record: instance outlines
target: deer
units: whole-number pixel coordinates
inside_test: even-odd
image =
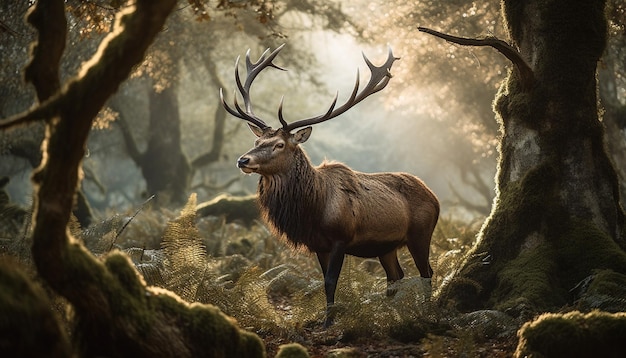
[[[227,104],[221,88],[220,99],[225,110],[235,117],[243,119],[256,137],[253,148],[237,159],[237,166],[244,174],[259,174],[257,195],[262,219],[277,238],[284,240],[296,248],[303,247],[316,254],[323,275],[326,300],[326,318],[323,327],[329,327],[334,321],[335,292],[345,255],[367,258],[378,258],[386,274],[388,297],[396,293],[392,285],[405,277],[396,252],[406,245],[421,276],[427,279],[429,285],[433,272],[429,260],[431,238],[438,220],[440,207],[436,195],[416,176],[405,173],[364,173],[355,171],[340,162],[326,161],[315,167],[300,145],[308,140],[312,131],[312,126],[339,116],[369,96],[385,88],[391,77],[390,68],[397,59],[389,48],[387,61],[381,66],[374,66],[363,53],[364,59],[371,73],[369,81],[359,93],[359,70],[351,97],[342,105],[337,108],[338,91],[328,109],[320,115],[287,123],[283,115],[283,95],[278,108],[278,118],[282,126],[274,129],[258,116],[254,114],[250,96],[250,87],[260,72],[269,67],[285,71],[273,63],[285,43],[270,53],[268,48],[255,63],[250,60],[250,49],[246,54],[246,79],[243,84],[239,74],[239,56],[235,63],[235,81],[245,107],[240,106],[235,92],[233,107]]]

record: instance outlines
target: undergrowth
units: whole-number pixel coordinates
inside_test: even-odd
[[[103,255],[116,248],[127,253],[148,284],[167,288],[189,302],[211,303],[236,319],[241,327],[260,334],[284,337],[288,341],[303,341],[304,332],[313,329],[321,330],[325,314],[325,300],[322,274],[314,254],[295,249],[273,237],[260,221],[248,226],[229,222],[217,217],[196,218],[195,195],[191,195],[188,204],[179,212],[145,208],[136,216],[114,214],[84,231],[74,223],[71,230],[96,255]],[[428,336],[441,320],[441,312],[426,298],[427,292],[425,281],[421,279],[410,254],[406,248],[399,251],[399,261],[405,272],[405,278],[397,284],[397,293],[392,297],[386,297],[386,275],[377,259],[364,259],[347,256],[340,276],[336,299],[336,323],[331,329],[340,333],[344,341],[365,337],[374,338],[390,337],[402,342],[417,342]],[[431,250],[431,262],[435,272],[432,282],[433,292],[454,271],[463,255],[473,243],[478,227],[443,217],[440,221],[434,234]],[[4,252],[22,257],[29,243],[24,234],[17,230],[19,241],[3,247]]]

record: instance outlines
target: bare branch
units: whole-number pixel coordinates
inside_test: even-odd
[[[59,114],[60,100],[60,96],[54,96],[53,98],[39,105],[28,112],[19,114],[0,121],[0,130],[3,130],[17,127],[38,121],[49,119]]]
[[[521,80],[522,86],[525,90],[529,90],[534,85],[534,74],[532,69],[526,62],[515,48],[506,42],[493,37],[489,37],[482,39],[475,39],[459,37],[443,33],[424,27],[418,27],[419,31],[438,37],[450,42],[465,46],[487,46],[492,47],[501,53],[515,65]]]

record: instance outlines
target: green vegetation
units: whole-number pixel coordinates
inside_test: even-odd
[[[180,213],[146,208],[135,217],[116,214],[84,231],[80,230],[76,221],[72,221],[72,231],[90,251],[100,257],[105,269],[87,262],[73,262],[71,266],[82,267],[87,276],[97,278],[99,287],[107,287],[105,294],[113,302],[111,316],[115,325],[115,317],[125,317],[141,332],[151,332],[159,318],[154,313],[163,311],[183,316],[196,323],[185,336],[206,332],[196,342],[209,342],[208,337],[220,337],[210,333],[211,322],[228,322],[226,315],[235,319],[238,326],[266,338],[277,337],[283,342],[301,342],[307,345],[332,343],[340,339],[344,342],[357,342],[363,339],[393,339],[397,341],[417,343],[433,332],[443,333],[449,328],[439,309],[425,299],[425,287],[407,249],[400,251],[399,259],[408,277],[399,283],[396,295],[390,298],[386,297],[386,282],[384,270],[376,260],[347,257],[337,293],[337,322],[319,342],[310,338],[311,330],[322,331],[325,306],[321,271],[314,255],[293,248],[273,237],[258,221],[249,228],[217,217],[197,217],[195,198],[193,194]],[[466,250],[471,246],[478,228],[443,218],[438,226],[433,243],[433,266],[437,275],[433,278],[433,287],[438,287],[453,271]],[[28,241],[19,236],[3,249],[4,253],[31,265]],[[63,321],[78,327],[85,337],[94,329],[93,322],[77,322],[63,315]],[[240,340],[254,342],[256,335],[240,331]],[[72,250],[84,250],[78,245],[72,245]],[[164,289],[175,293],[178,297],[169,294]]]
[[[513,352],[516,331],[523,322],[502,312],[511,307],[522,309],[544,301],[588,311],[594,309],[619,311],[625,309],[626,277],[609,269],[598,270],[583,283],[571,282],[576,291],[547,295],[553,274],[571,275],[566,267],[550,268],[551,261],[536,255],[547,254],[553,250],[529,250],[510,262],[500,273],[498,295],[509,298],[498,311],[480,311],[462,314],[425,299],[425,287],[407,250],[400,250],[399,259],[408,276],[398,283],[397,292],[393,297],[386,297],[385,272],[376,260],[347,257],[337,291],[337,323],[327,331],[322,328],[325,306],[322,277],[315,255],[291,247],[273,237],[265,227],[257,222],[248,227],[213,216],[199,217],[196,212],[197,205],[193,194],[184,208],[178,213],[147,208],[131,220],[128,216],[116,215],[82,232],[74,221],[73,230],[90,250],[100,257],[106,269],[100,286],[109,287],[105,293],[109,298],[117,297],[111,313],[113,325],[117,316],[124,316],[140,334],[153,335],[163,312],[193,323],[184,334],[203,348],[229,341],[244,355],[263,355],[262,347],[266,345],[269,356],[300,357],[319,354],[318,346],[334,346],[340,341],[346,348],[326,350],[326,356],[358,356],[362,353],[349,347],[373,340],[394,342],[411,345],[420,344],[421,350],[435,356],[446,356],[454,353],[479,354],[481,344],[491,340],[508,341],[509,352]],[[433,294],[436,299],[444,282],[451,279],[474,243],[479,226],[459,222],[443,217],[437,228],[433,240]],[[593,236],[581,222],[578,231],[564,231],[560,243],[583,247],[584,255],[604,255],[610,266],[612,254],[593,251]],[[4,252],[28,264],[31,258],[15,243],[6,247]],[[89,332],[94,322],[82,323],[62,314],[60,322],[76,325],[77,331]],[[535,245],[550,245],[537,236]],[[533,205],[517,202],[517,209]],[[232,318],[244,332],[231,325]],[[469,283],[478,293],[483,288]],[[561,299],[566,294],[572,298],[566,302]],[[563,248],[565,254],[574,248]],[[548,287],[543,287],[536,282],[546,283]]]
[[[515,357],[622,357],[626,349],[626,342],[623,338],[626,334],[626,313],[617,313],[613,314],[597,311],[584,314],[577,311],[561,314],[546,313],[536,319],[523,325],[519,332],[520,340]]]
[[[21,357],[71,357],[71,351],[69,341],[58,319],[51,309],[52,305],[46,293],[31,280],[19,267],[19,263],[3,256],[0,260],[0,351],[4,356]]]

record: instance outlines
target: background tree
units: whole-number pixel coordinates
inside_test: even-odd
[[[620,191],[623,205],[626,196],[626,68],[625,56],[626,40],[626,5],[618,1],[609,1],[607,5],[608,29],[609,34],[607,46],[598,69],[599,97],[604,112],[602,116],[607,135],[607,143],[609,152],[615,164],[616,169],[620,177]]]
[[[515,47],[494,46],[515,63],[515,70],[511,70],[496,99],[495,106],[502,133],[497,179],[497,197],[490,216],[481,230],[478,243],[469,254],[453,281],[442,288],[440,299],[445,303],[453,302],[461,310],[490,308],[538,311],[554,309],[573,302],[572,289],[585,280],[601,278],[594,276],[596,270],[612,270],[621,275],[626,274],[626,243],[624,228],[624,216],[619,199],[618,177],[605,149],[603,128],[598,116],[596,89],[596,66],[605,49],[607,38],[607,26],[604,1],[587,2],[574,7],[563,0],[520,3],[512,1],[502,1],[502,9],[509,35]]]

